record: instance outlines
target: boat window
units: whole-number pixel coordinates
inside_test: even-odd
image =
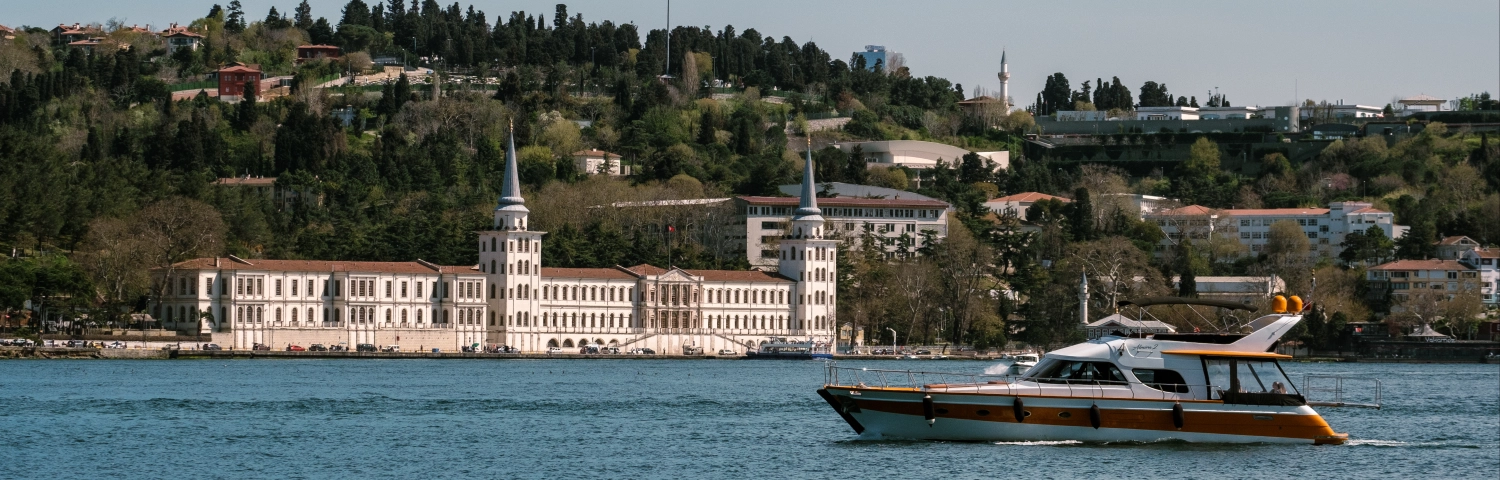
[[[1098,362],[1068,361],[1062,360],[1049,363],[1034,374],[1028,375],[1032,380],[1042,383],[1081,384],[1121,385],[1127,384],[1127,380],[1119,369],[1110,362]]]
[[[1141,383],[1151,388],[1166,392],[1183,393],[1189,393],[1187,382],[1181,374],[1174,370],[1160,369],[1133,369],[1133,373]]]
[[[1244,403],[1261,404],[1267,401],[1277,405],[1293,399],[1280,397],[1295,397],[1297,404],[1302,401],[1298,391],[1276,362],[1266,360],[1205,358],[1204,363],[1207,380],[1210,385],[1210,398],[1224,400],[1228,403]]]

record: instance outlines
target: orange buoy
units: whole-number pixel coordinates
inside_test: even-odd
[[[1302,299],[1298,296],[1293,296],[1289,297],[1288,302],[1288,311],[1294,313],[1303,311],[1303,303]]]
[[[1287,310],[1287,300],[1283,295],[1278,295],[1274,297],[1273,296],[1271,308],[1274,313],[1285,313]]]

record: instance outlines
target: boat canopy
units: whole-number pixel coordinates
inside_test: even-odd
[[[1118,301],[1118,307],[1132,306],[1147,307],[1158,305],[1195,305],[1208,306],[1253,312],[1257,310],[1256,307],[1233,301],[1176,297],[1145,297],[1141,298]]]

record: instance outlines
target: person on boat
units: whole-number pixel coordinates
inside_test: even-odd
[[[1287,392],[1285,385],[1278,381],[1273,383],[1271,393],[1280,394],[1286,394]]]

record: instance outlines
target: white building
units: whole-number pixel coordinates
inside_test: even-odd
[[[1139,320],[1131,319],[1120,314],[1115,313],[1085,325],[1086,334],[1091,341],[1107,335],[1113,335],[1123,337],[1133,334],[1161,334],[1176,333],[1175,327],[1157,320]]]
[[[1442,111],[1444,106],[1447,102],[1442,99],[1428,95],[1420,94],[1415,96],[1401,99],[1397,102],[1403,116],[1418,112],[1435,112]]]
[[[1025,192],[991,199],[984,204],[987,209],[999,215],[1025,219],[1027,209],[1037,202],[1044,200],[1054,200],[1066,203],[1072,203],[1071,199],[1035,192]]]
[[[1146,214],[1144,219],[1156,222],[1166,235],[1157,250],[1161,252],[1185,239],[1204,241],[1215,236],[1229,235],[1247,247],[1249,255],[1258,255],[1269,238],[1270,227],[1278,221],[1295,221],[1306,235],[1311,245],[1310,255],[1324,257],[1338,256],[1346,234],[1356,231],[1362,232],[1373,226],[1378,226],[1389,238],[1400,239],[1409,227],[1395,225],[1393,213],[1373,208],[1368,202],[1332,202],[1328,208],[1235,209],[1215,210],[1196,205]]]
[[[912,251],[921,246],[923,231],[932,231],[938,241],[946,237],[950,205],[942,201],[927,199],[833,197],[818,199],[828,226],[828,237],[833,238],[861,237],[867,230],[875,235],[888,255],[893,255],[902,249],[902,236],[906,235],[910,242],[905,249]],[[774,197],[742,196],[736,198],[737,208],[745,223],[745,253],[752,266],[773,266],[780,262],[778,244],[783,243],[785,234],[795,225],[794,215],[800,200],[795,197]]]
[[[971,152],[967,149],[939,143],[916,140],[893,140],[886,141],[846,142],[833,145],[847,154],[853,152],[856,146],[860,148],[869,168],[898,166],[916,169],[926,169],[935,167],[940,160],[951,166],[957,165],[963,157]],[[1007,169],[1009,164],[1009,151],[994,151],[992,152],[973,152],[994,162],[997,169]]]
[[[1173,106],[1163,106],[1159,107],[1140,107],[1135,110],[1135,120],[1198,120],[1200,117],[1198,107]]]
[[[1140,194],[1120,193],[1099,194],[1097,202],[1106,202],[1117,201],[1126,204],[1141,216],[1147,215],[1178,206],[1181,204],[1176,200],[1158,196]]]
[[[1301,120],[1315,117],[1342,120],[1377,118],[1383,116],[1383,107],[1348,104],[1326,104],[1328,105],[1305,106],[1300,109]]]
[[[630,167],[622,164],[620,155],[595,149],[575,152],[571,156],[577,171],[587,175],[591,175],[603,173],[614,176],[631,175]]]
[[[1258,299],[1267,299],[1279,292],[1285,291],[1285,280],[1275,276],[1200,276],[1195,278],[1196,293],[1198,297],[1203,298],[1237,301],[1248,303]],[[1172,276],[1173,290],[1181,291],[1181,281],[1180,276]]]
[[[1500,248],[1476,248],[1462,253],[1458,261],[1463,264],[1477,270],[1480,277],[1480,284],[1482,299],[1487,306],[1491,308],[1500,307]]]
[[[686,346],[744,351],[776,337],[803,338],[830,342],[835,332],[836,244],[814,194],[813,170],[809,154],[802,195],[773,252],[779,274],[756,271],[683,270],[676,267],[542,268],[542,232],[529,230],[529,212],[520,193],[513,139],[509,145],[504,183],[491,230],[478,231],[479,264],[470,266],[440,266],[425,262],[360,262],[200,258],[152,272],[155,279],[171,286],[154,311],[167,327],[193,332],[210,330],[215,342],[243,350],[262,343],[278,350],[289,345],[332,344],[400,345],[403,350],[508,345],[530,353],[589,344],[652,348],[661,353],[678,353]]]
[[[1257,118],[1262,115],[1261,108],[1253,106],[1230,106],[1228,107],[1202,107],[1198,109],[1199,118],[1204,120],[1223,119],[1246,119]]]

